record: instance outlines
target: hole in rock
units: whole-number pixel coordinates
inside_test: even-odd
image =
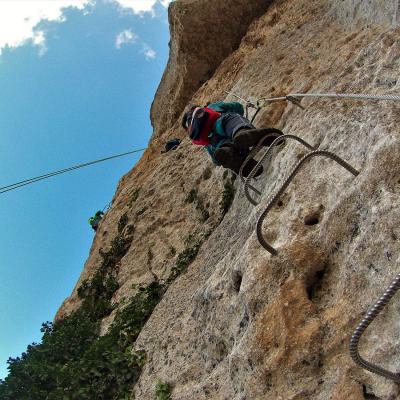
[[[364,399],[369,400],[381,400],[380,398],[376,396],[372,393],[367,391],[367,389],[366,385],[363,385],[363,391]]]
[[[318,224],[320,221],[320,215],[318,212],[314,212],[314,213],[307,215],[304,219],[304,224],[308,226],[312,226]]]
[[[235,291],[238,292],[240,291],[240,289],[242,281],[242,273],[239,271],[234,271],[232,277],[232,284]]]
[[[284,206],[283,205],[283,201],[281,200],[280,200],[277,202],[277,206],[280,207]]]
[[[207,167],[203,172],[202,177],[203,180],[207,180],[212,176],[212,172],[211,168]]]
[[[314,301],[316,298],[316,293],[320,287],[321,287],[325,272],[325,267],[324,269],[317,271],[314,276],[311,280],[310,284],[306,287],[308,298],[309,300]]]

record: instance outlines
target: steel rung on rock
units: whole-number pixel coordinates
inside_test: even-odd
[[[384,293],[364,316],[362,320],[354,331],[350,340],[349,347],[350,356],[357,365],[371,372],[392,380],[400,384],[400,374],[394,373],[367,361],[361,357],[358,350],[359,340],[366,329],[388,303],[395,294],[400,289],[400,272],[387,288]]]
[[[296,135],[288,134],[283,135],[271,134],[267,134],[250,153],[242,165],[239,173],[242,181],[244,185],[244,192],[246,197],[252,205],[257,205],[258,203],[256,200],[252,198],[249,192],[249,189],[252,189],[257,195],[261,195],[261,192],[250,187],[249,182],[252,178],[253,179],[260,165],[265,162],[265,160],[269,161],[272,155],[272,151],[274,147],[282,143],[281,140],[292,139],[298,142],[306,147],[311,150],[315,150],[316,148],[308,143],[304,140]],[[249,175],[246,180],[242,174],[243,170],[248,161],[257,153],[262,146],[263,141],[267,138],[273,137],[275,136],[276,138],[271,144],[268,149],[258,162]]]
[[[277,192],[271,199],[268,203],[266,208],[259,218],[257,224],[256,230],[258,239],[261,245],[269,252],[273,255],[277,255],[277,250],[272,247],[264,238],[262,231],[262,225],[268,213],[279,199],[290,183],[294,178],[305,163],[310,159],[317,156],[323,156],[329,158],[333,160],[346,169],[351,173],[356,176],[360,173],[349,164],[341,158],[335,154],[328,151],[322,150],[317,150],[309,153],[304,156],[298,163],[294,168],[288,177]]]

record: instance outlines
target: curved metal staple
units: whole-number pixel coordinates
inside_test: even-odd
[[[257,164],[253,169],[246,180],[244,180],[244,192],[246,197],[252,205],[256,205],[259,203],[251,197],[249,191],[249,187],[248,183],[250,179],[253,179],[259,165],[264,162],[265,159],[269,159],[272,155],[272,149],[277,145],[281,143],[280,139],[292,139],[297,141],[306,147],[311,150],[315,150],[317,148],[311,145],[307,142],[301,138],[295,135],[289,134],[284,134],[286,135],[281,135],[277,137],[269,147],[266,153],[262,156],[260,160]],[[260,195],[261,193],[257,190],[256,194]],[[245,162],[246,164],[247,158]]]
[[[304,156],[294,168],[290,174],[281,187],[271,199],[268,204],[266,208],[259,218],[256,230],[258,239],[261,245],[269,252],[273,255],[277,255],[277,250],[267,243],[263,236],[262,231],[262,224],[268,213],[286,189],[290,183],[297,174],[306,161],[316,156],[323,156],[331,159],[335,161],[354,175],[356,176],[360,173],[355,169],[352,166],[335,154],[328,151],[322,150],[317,150],[311,152]]]
[[[350,342],[349,347],[350,355],[354,362],[363,368],[371,372],[392,380],[400,384],[400,375],[389,371],[367,361],[360,356],[358,349],[359,340],[366,329],[370,324],[388,303],[395,294],[400,289],[400,272],[391,283],[384,293],[368,312],[364,316],[362,320],[353,333]]]
[[[242,164],[239,170],[239,175],[243,184],[245,184],[247,179],[243,176],[243,172],[244,168],[250,160],[251,159],[253,158],[255,154],[257,154],[262,147],[265,140],[272,137],[276,137],[283,136],[276,132],[272,132],[267,134],[266,134],[250,152],[243,163]],[[262,193],[257,190],[251,189],[253,190],[258,194],[260,195]],[[255,171],[254,172],[253,176],[255,174],[257,170],[253,169],[251,172]]]
[[[256,188],[249,184],[249,188],[253,190],[254,191],[259,193],[259,192]],[[232,170],[230,171],[237,177],[239,176],[240,178],[240,175],[234,171]]]

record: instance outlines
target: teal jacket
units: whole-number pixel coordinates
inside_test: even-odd
[[[223,128],[224,124],[224,120],[228,114],[233,113],[243,116],[244,112],[244,109],[241,103],[235,102],[218,102],[214,103],[210,103],[207,107],[222,114],[220,118],[218,118],[216,122],[213,130],[211,131],[209,136],[214,144],[212,145],[205,146],[206,150],[210,155],[215,165],[220,165],[213,157],[214,151],[220,147],[224,143],[231,140],[231,138],[227,136]]]

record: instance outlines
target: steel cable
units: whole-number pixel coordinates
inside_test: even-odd
[[[363,94],[349,93],[351,94],[341,93],[291,93],[284,96],[268,98],[262,98],[257,101],[257,105],[260,107],[266,106],[265,103],[280,101],[290,101],[302,108],[301,104],[295,98],[304,98],[308,97],[321,98],[344,99],[368,100],[387,101],[400,101],[400,95],[391,94],[385,95]],[[260,105],[261,100],[264,104],[264,105]]]
[[[71,171],[77,169],[85,167],[98,163],[110,160],[116,158],[146,150],[146,148],[141,148],[143,149],[138,149],[133,151],[127,152],[112,156],[85,163],[76,165],[68,168],[63,169],[42,175],[32,178],[17,182],[16,183],[0,187],[0,195],[7,192],[42,180]]]

